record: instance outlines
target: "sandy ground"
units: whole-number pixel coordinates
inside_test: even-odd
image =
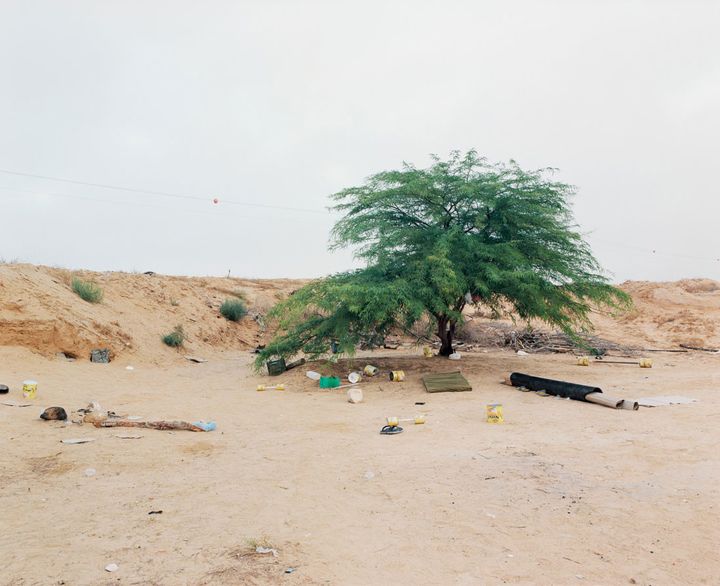
[[[504,351],[465,355],[459,364],[386,350],[383,364],[402,366],[409,373],[406,383],[373,382],[364,386],[365,403],[347,404],[343,391],[319,391],[303,374],[305,367],[274,379],[251,373],[249,352],[215,352],[204,365],[175,360],[166,366],[135,363],[131,354],[106,365],[49,359],[21,348],[0,347],[0,381],[12,387],[0,400],[22,401],[18,385],[29,376],[39,380],[39,395],[30,408],[0,406],[0,436],[5,446],[0,455],[0,584],[12,585],[385,584],[719,584],[720,571],[720,426],[720,356],[706,353],[658,354],[652,369],[616,365],[576,367],[572,356],[536,355],[523,357]],[[595,384],[611,394],[629,398],[667,394],[692,396],[698,403],[627,411],[524,393],[497,383],[513,370]],[[219,429],[209,433],[106,429],[41,421],[37,416],[46,405],[80,408],[92,399],[117,412],[151,417],[216,420]],[[469,393],[427,394],[419,383],[422,370],[450,371],[459,366],[475,388]],[[410,416],[426,413],[426,425],[410,425],[398,436],[379,436],[385,415]],[[484,420],[486,403],[502,402],[507,423],[493,427]],[[257,382],[285,381],[288,390],[255,392]],[[260,542],[278,549],[278,556],[253,554],[251,545]],[[81,445],[62,445],[61,438],[91,437],[97,441]],[[120,566],[114,574],[103,570],[110,562]],[[141,435],[141,439],[120,439],[125,434]]]

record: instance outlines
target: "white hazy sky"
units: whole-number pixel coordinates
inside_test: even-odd
[[[373,172],[398,167],[404,160],[425,166],[429,154],[473,147],[493,161],[514,158],[524,167],[558,166],[560,179],[578,186],[574,214],[599,259],[615,280],[636,279],[664,280],[701,276],[720,279],[720,197],[715,176],[720,148],[720,1],[452,1],[365,1],[0,0],[0,169],[138,189],[198,196],[200,201],[118,191],[0,173],[0,257],[36,263],[102,270],[153,270],[166,273],[275,277],[319,276],[352,267],[351,253],[327,253],[327,237],[334,218],[324,210],[330,193],[358,183]],[[232,202],[313,209],[316,213],[237,205]]]

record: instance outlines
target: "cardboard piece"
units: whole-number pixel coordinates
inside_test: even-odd
[[[422,379],[427,392],[433,393],[436,392],[453,392],[472,391],[471,385],[459,371],[456,372],[425,375]]]

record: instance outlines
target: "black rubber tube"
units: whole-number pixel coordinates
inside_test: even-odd
[[[575,400],[584,401],[586,396],[591,393],[602,393],[601,388],[533,376],[520,373],[512,373],[510,377],[512,386],[523,387],[533,391],[544,391],[551,395],[558,396]]]

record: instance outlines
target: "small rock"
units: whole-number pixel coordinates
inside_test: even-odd
[[[96,475],[96,470],[93,468],[87,468],[86,470],[85,468],[84,475],[87,477],[92,477]],[[113,570],[108,570],[111,571],[115,571]]]
[[[48,407],[39,417],[44,420],[59,420],[63,421],[67,420],[67,414],[63,407]]]

